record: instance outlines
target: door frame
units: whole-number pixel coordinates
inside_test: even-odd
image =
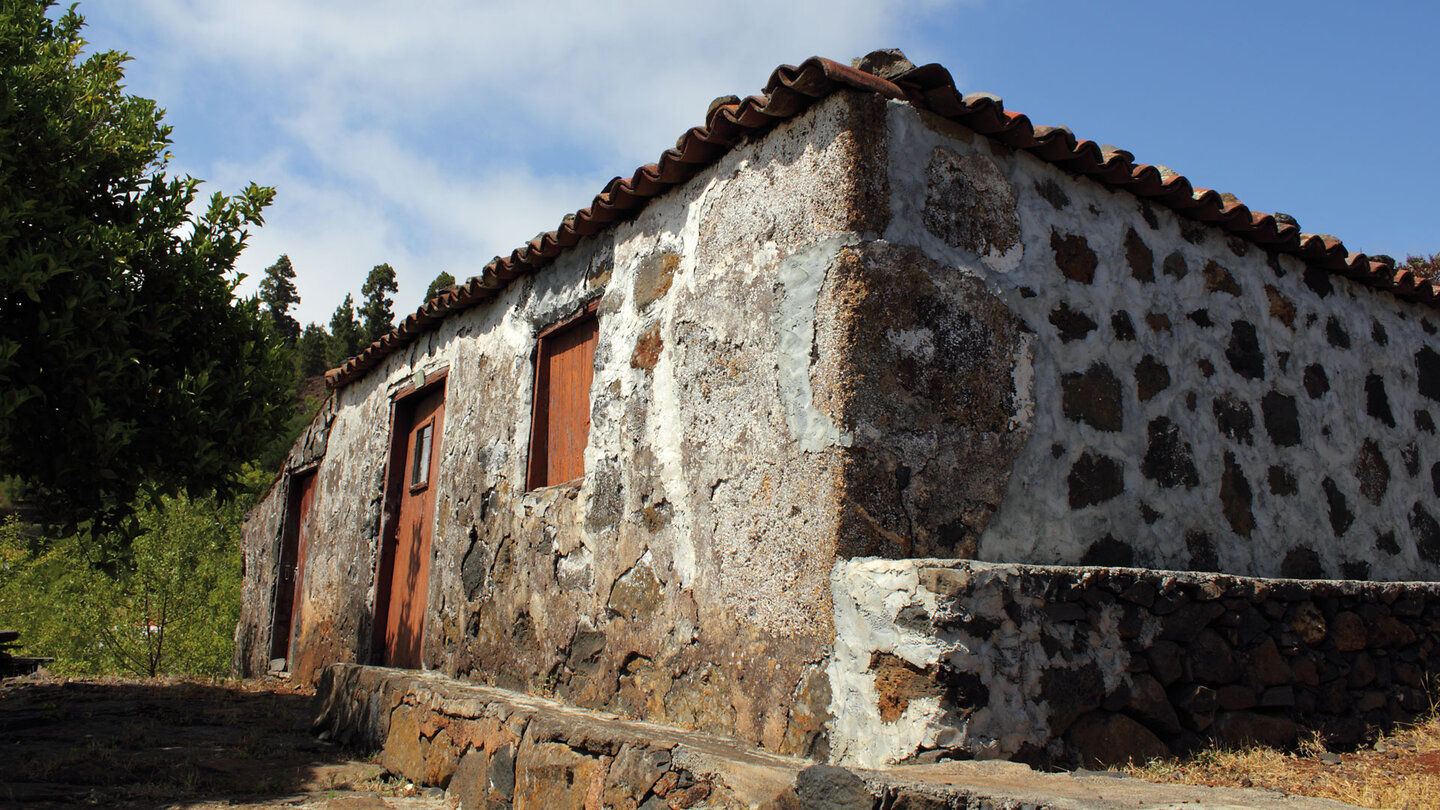
[[[391,597],[390,588],[393,571],[401,503],[404,495],[409,489],[409,471],[405,462],[410,431],[414,426],[414,411],[417,403],[438,388],[442,391],[441,408],[444,408],[449,365],[425,373],[421,384],[408,383],[391,394],[390,440],[385,467],[381,526],[374,569],[374,595],[372,600],[369,660],[372,664],[385,665],[385,632]],[[435,548],[432,526],[429,552],[432,572]],[[430,586],[434,580],[431,576],[426,583],[425,603],[428,610]],[[432,446],[437,450],[444,439],[442,421],[440,440]],[[423,661],[424,635],[422,631],[420,641],[420,656]],[[436,519],[433,507],[430,520]]]
[[[294,657],[295,621],[299,605],[298,593],[302,583],[309,542],[301,543],[301,537],[310,513],[314,507],[314,488],[319,464],[312,462],[289,472],[287,477],[285,503],[276,563],[275,589],[272,594],[269,651],[267,663],[283,658],[285,671],[289,670]],[[288,596],[289,601],[285,627],[286,637],[283,650],[278,649],[276,634],[280,626],[281,608],[284,604],[283,571],[286,564],[287,549],[294,555],[292,576]],[[311,487],[311,504],[304,515],[299,514],[305,494],[304,486]]]

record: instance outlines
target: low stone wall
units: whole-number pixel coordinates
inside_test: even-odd
[[[828,670],[832,686],[832,760],[871,768],[894,762],[1001,757],[1045,764],[1104,763],[1182,753],[1208,743],[1289,745],[1315,730],[1340,747],[1358,742],[1373,727],[1385,727],[1431,708],[1426,688],[1440,632],[1440,583],[1265,579],[1127,568],[1021,566],[948,560],[866,560],[839,563],[833,577],[838,642]]]
[[[812,763],[755,750],[739,742],[653,724],[621,720],[615,716],[490,687],[460,683],[437,674],[338,663],[323,670],[317,693],[320,708],[317,730],[346,745],[380,751],[380,761],[388,770],[421,784],[445,787],[463,808],[693,807],[753,807],[770,805],[792,791],[798,773]]]
[[[1237,810],[1339,810],[1347,805],[1268,792],[1152,784],[1116,775],[1040,773],[1013,762],[948,762],[875,770],[836,766],[760,751],[742,741],[663,725],[623,720],[615,716],[492,687],[460,682],[435,673],[341,664],[323,669],[317,694],[320,711],[315,730],[352,747],[376,750],[385,769],[420,784],[447,788],[449,802],[465,810],[681,810],[685,808],[731,810],[1123,810],[1138,807],[1223,807]]]

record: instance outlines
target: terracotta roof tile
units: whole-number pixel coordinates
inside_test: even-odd
[[[493,258],[479,275],[429,301],[390,332],[326,375],[327,384],[334,389],[355,379],[445,317],[490,300],[513,279],[544,266],[582,238],[596,234],[611,223],[633,216],[652,198],[681,183],[714,162],[743,139],[759,135],[839,89],[856,89],[902,100],[1071,171],[1169,207],[1182,216],[1216,226],[1270,249],[1299,256],[1316,266],[1409,300],[1440,307],[1440,292],[1434,280],[1422,280],[1387,257],[1350,253],[1339,239],[1327,235],[1305,234],[1289,215],[1253,212],[1231,195],[1193,186],[1187,178],[1162,165],[1135,164],[1133,154],[1116,147],[1079,139],[1066,127],[1034,126],[1025,114],[1005,109],[1001,97],[987,93],[960,94],[949,71],[938,63],[910,68],[887,79],[824,58],[813,57],[797,66],[782,65],[773,71],[761,96],[718,98],[709,106],[704,125],[688,130],[653,163],[638,168],[629,178],[612,178],[587,207],[564,217],[556,230],[538,235],[506,256]]]

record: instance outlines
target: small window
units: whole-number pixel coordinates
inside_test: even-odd
[[[413,463],[410,487],[413,492],[428,485],[434,423],[432,419],[418,430],[415,434],[414,452],[412,453]]]
[[[584,477],[584,456],[590,422],[590,396],[598,326],[593,304],[573,319],[540,334],[536,354],[536,379],[527,490],[564,483]]]

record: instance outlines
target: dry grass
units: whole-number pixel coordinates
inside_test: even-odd
[[[1440,806],[1440,716],[1381,737],[1373,746],[1342,754],[1327,753],[1320,741],[1311,741],[1292,754],[1265,748],[1234,750],[1205,750],[1183,761],[1158,761],[1125,769],[1128,774],[1153,782],[1224,787],[1249,787],[1266,788],[1292,794],[1331,799],[1365,807],[1404,810],[1430,810]]]

